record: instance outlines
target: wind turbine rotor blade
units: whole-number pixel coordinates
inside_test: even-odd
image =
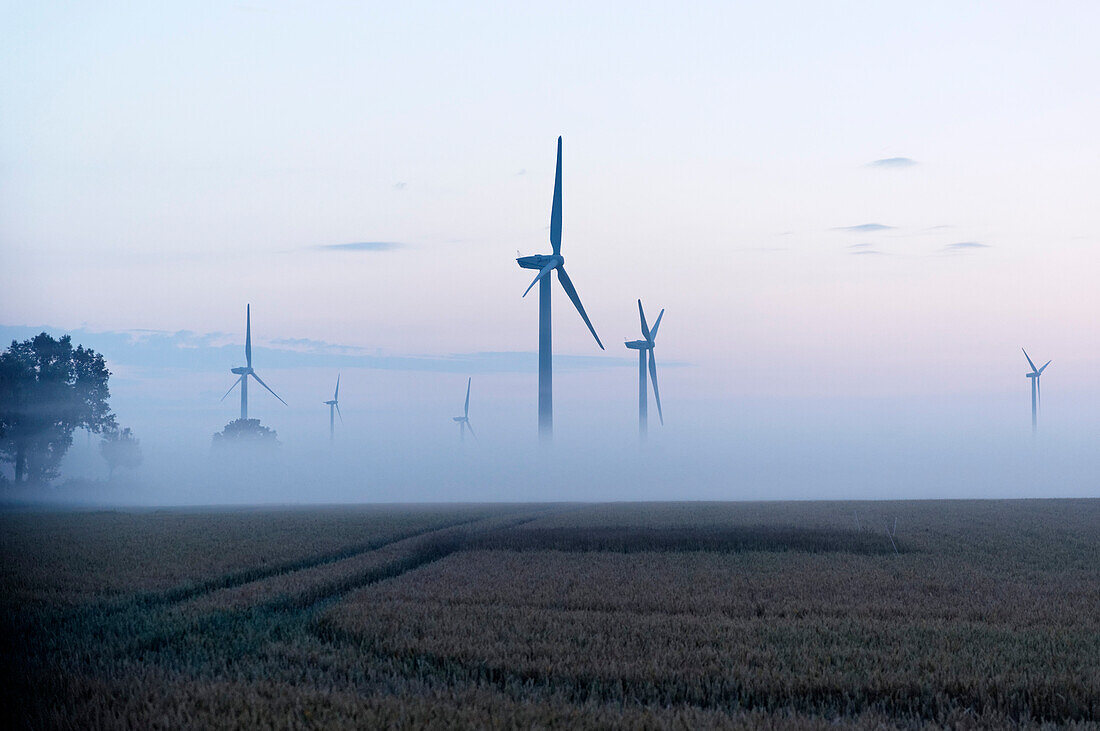
[[[640,298],[637,302],[639,311],[641,328],[642,333],[647,342],[651,342],[652,340],[650,330],[646,321],[641,301]]]
[[[523,297],[530,291],[532,287],[544,277],[547,276],[557,263],[555,259],[551,259],[551,261],[547,263],[524,292]]]
[[[660,422],[663,426],[663,414],[659,392],[655,359],[653,350],[649,348],[648,367],[658,411]]]
[[[1043,366],[1038,369],[1037,373],[1041,374],[1045,369],[1052,361],[1048,360]]]
[[[467,428],[468,428],[470,432],[474,437],[476,441],[477,439],[476,434],[473,429],[468,419],[467,419],[463,422]]]
[[[234,390],[244,377],[243,375],[238,378],[230,388],[223,396],[219,401],[219,403],[221,402]]]
[[[1026,352],[1026,350],[1022,349],[1023,352],[1033,372],[1037,369],[1036,368],[1033,362],[1030,358]]]
[[[256,373],[251,373],[252,377],[262,386],[278,399],[281,402],[285,405],[289,405],[280,397],[269,387],[262,380]]]
[[[343,424],[342,415],[339,408],[338,404],[334,404],[337,413],[340,419],[341,423],[342,424]]]
[[[245,346],[246,360],[246,365],[251,369],[252,363],[251,343],[250,326],[250,303],[246,307],[246,342]]]
[[[550,241],[555,255],[560,255],[562,227],[562,139],[559,135],[557,146],[557,159],[554,194],[550,225]]]
[[[338,374],[338,377],[335,390],[334,397],[333,401],[338,401],[338,396],[340,380],[340,374]]]
[[[665,311],[666,310],[662,309],[654,325],[651,329],[651,342],[655,341],[662,318]]]
[[[468,380],[468,385],[466,397],[465,402],[464,413],[464,417],[468,417],[469,406],[470,396],[470,389],[472,378],[471,376]]]
[[[602,351],[604,347],[582,305],[578,295],[571,281],[563,267],[557,267],[559,281],[581,316]]]

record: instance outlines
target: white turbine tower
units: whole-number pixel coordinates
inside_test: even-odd
[[[324,402],[322,402],[330,407],[330,442],[334,441],[334,429],[335,415],[339,413],[341,422],[342,424],[342,413],[340,413],[338,402],[338,396],[340,380],[340,376],[338,373],[338,377],[333,398],[333,399]]]
[[[467,427],[476,440],[476,434],[472,428],[468,416],[469,412],[470,394],[470,387],[472,378],[468,378],[468,383],[464,409],[464,415],[453,417],[453,421],[460,423],[460,441],[464,441],[465,432]]]
[[[1027,351],[1022,349],[1025,356],[1032,370],[1025,376],[1031,380],[1031,395],[1032,419],[1033,431],[1037,429],[1037,413],[1041,400],[1040,376],[1051,362],[1049,359],[1042,367],[1037,368],[1026,352]]]
[[[232,373],[239,376],[237,380],[223,396],[221,402],[227,397],[239,383],[241,387],[241,396],[240,419],[244,420],[248,418],[248,377],[250,376],[285,405],[287,404],[269,387],[262,380],[255,372],[252,367],[250,323],[250,305],[246,305],[246,341],[245,346],[246,366],[231,369]]]
[[[652,329],[648,327],[641,301],[638,299],[638,304],[642,334],[644,339],[625,342],[627,349],[639,350],[639,434],[643,439],[647,435],[648,423],[647,362],[648,352],[648,374],[652,381],[654,394],[661,424],[663,425],[663,415],[659,393],[656,367],[654,355],[655,340],[664,312],[662,308]]]
[[[601,349],[604,347],[585,311],[574,287],[564,268],[564,259],[561,255],[562,213],[562,139],[559,135],[557,146],[557,158],[555,184],[550,227],[551,255],[535,255],[517,258],[517,262],[521,268],[540,270],[538,274],[524,293],[524,298],[536,282],[540,284],[539,297],[539,359],[538,428],[540,437],[545,441],[551,440],[553,429],[551,313],[551,272],[556,270],[560,284],[574,305]]]

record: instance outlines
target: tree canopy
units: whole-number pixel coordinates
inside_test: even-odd
[[[233,448],[238,449],[268,449],[278,447],[277,433],[273,430],[262,425],[258,419],[237,419],[228,423],[221,432],[213,434],[213,445],[215,449]]]
[[[100,453],[108,464],[111,476],[113,476],[116,469],[121,468],[133,469],[141,465],[143,458],[139,441],[133,435],[131,429],[127,427],[120,430],[107,430],[100,444]]]
[[[61,459],[72,443],[73,430],[81,427],[97,433],[116,429],[115,417],[109,408],[108,370],[103,356],[80,345],[74,349],[68,334],[56,340],[45,332],[22,342],[13,341],[9,349],[0,354],[0,460],[13,464],[15,482],[45,482],[57,476]]]

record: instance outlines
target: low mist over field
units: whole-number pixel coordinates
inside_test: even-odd
[[[201,416],[174,416],[175,430],[160,430],[153,421],[131,420],[143,442],[144,464],[105,483],[107,467],[99,455],[98,440],[77,432],[58,486],[19,496],[29,500],[155,504],[480,500],[859,499],[946,497],[1089,496],[1095,494],[1100,455],[1089,430],[1046,429],[1035,437],[1017,403],[1014,428],[1002,420],[951,420],[951,406],[899,423],[889,403],[829,401],[795,406],[745,401],[733,422],[702,403],[686,415],[677,408],[666,427],[640,446],[628,408],[599,420],[583,417],[580,408],[558,410],[558,435],[553,449],[540,449],[533,430],[533,404],[492,414],[493,403],[482,393],[493,381],[480,378],[471,415],[478,437],[461,443],[449,410],[427,408],[421,414],[342,407],[345,418],[332,446],[328,440],[327,411],[263,407],[263,423],[277,430],[282,447],[266,455],[215,455],[210,436],[224,424],[226,408]],[[372,374],[346,374],[342,388],[350,390]],[[64,477],[90,479],[65,485]],[[460,390],[459,378],[444,378]]]
[[[211,436],[238,414],[237,392],[218,402],[235,377],[225,367],[238,361],[240,346],[153,346],[110,334],[78,331],[80,341],[104,353],[112,370],[111,403],[121,423],[134,428],[145,458],[140,468],[120,471],[109,481],[97,438],[78,430],[55,488],[7,491],[6,500],[150,505],[387,501],[664,500],[848,499],[1095,496],[1100,455],[1094,444],[1100,421],[1089,400],[1068,398],[1063,383],[1052,379],[1044,392],[1041,430],[1031,432],[1022,355],[998,368],[990,386],[976,393],[905,393],[928,388],[918,380],[900,381],[893,395],[848,379],[829,386],[796,379],[768,386],[769,393],[728,394],[710,401],[700,396],[697,379],[722,377],[722,368],[667,359],[660,380],[667,423],[652,423],[647,443],[638,442],[636,364],[625,357],[560,358],[555,381],[556,432],[554,447],[543,451],[536,440],[533,353],[483,357],[494,365],[429,358],[393,367],[351,367],[338,356],[272,348],[257,349],[256,361],[268,382],[291,406],[252,386],[249,413],[277,432],[281,447],[262,456],[216,455]],[[473,368],[470,417],[477,437],[461,441],[453,416],[462,414],[466,368]],[[339,370],[341,414],[330,444],[327,405]],[[27,337],[28,329],[3,328],[7,339]],[[1076,374],[1050,371],[1067,381]]]

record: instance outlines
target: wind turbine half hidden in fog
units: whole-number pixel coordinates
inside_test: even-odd
[[[334,394],[333,399],[324,402],[322,402],[330,407],[330,442],[334,440],[334,428],[335,414],[340,413],[340,419],[342,424],[342,413],[339,412],[338,397],[340,378],[339,373]]]
[[[535,255],[517,258],[517,262],[521,268],[540,270],[538,274],[524,293],[524,298],[536,282],[540,284],[539,297],[539,366],[538,427],[539,435],[544,441],[552,438],[553,427],[552,382],[551,297],[552,289],[550,273],[556,269],[560,284],[578,311],[600,348],[605,349],[582,305],[575,289],[564,268],[564,260],[561,254],[562,216],[562,139],[559,135],[557,146],[557,158],[555,184],[550,226],[551,255]]]
[[[1049,359],[1042,367],[1037,368],[1025,351],[1022,349],[1032,371],[1025,375],[1031,380],[1031,396],[1032,418],[1033,430],[1037,429],[1037,413],[1038,407],[1041,401],[1040,376],[1051,362]]]
[[[239,383],[241,387],[241,399],[240,420],[248,419],[248,377],[250,376],[285,405],[287,404],[269,387],[260,378],[255,372],[252,367],[250,324],[250,305],[246,305],[246,341],[245,346],[246,366],[230,369],[233,374],[239,375],[238,379],[222,398],[222,402]]]
[[[651,331],[648,327],[641,301],[638,299],[638,304],[642,334],[644,339],[625,342],[626,348],[638,350],[639,354],[639,434],[643,439],[647,433],[648,409],[647,376],[647,352],[648,354],[648,373],[652,381],[654,394],[661,424],[663,425],[663,416],[659,394],[657,375],[654,353],[655,341],[664,310],[660,312]]]
[[[470,387],[472,378],[468,378],[468,383],[464,409],[464,415],[453,417],[453,421],[460,423],[460,440],[464,441],[465,430],[468,428],[476,440],[476,436],[468,419],[470,398]]]

